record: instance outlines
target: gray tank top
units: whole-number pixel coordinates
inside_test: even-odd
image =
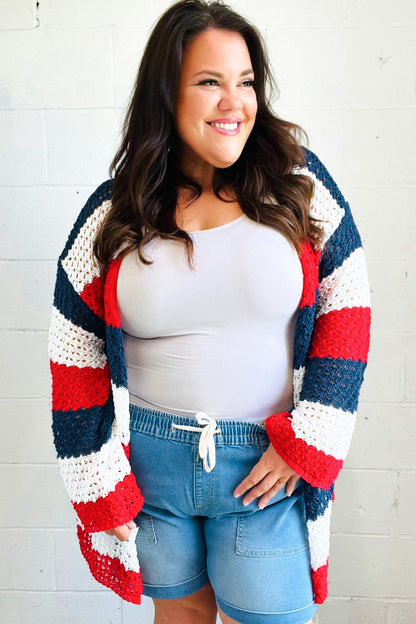
[[[303,283],[300,261],[292,245],[279,233],[242,215],[234,221],[215,228],[190,233],[194,243],[194,269],[189,267],[183,243],[156,238],[144,247],[145,256],[154,261],[151,265],[142,264],[135,251],[122,260],[117,287],[117,298],[124,338],[130,400],[138,405],[189,416],[201,410],[216,419],[241,420],[262,423],[270,414],[291,408],[294,329]]]

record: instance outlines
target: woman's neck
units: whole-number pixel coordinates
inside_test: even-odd
[[[196,200],[192,191],[188,189],[180,189],[178,193],[178,199],[175,217],[179,228],[186,231],[196,231],[209,229],[223,225],[241,216],[243,212],[239,204],[230,193],[223,191],[222,194],[223,200],[216,196],[211,186],[209,189],[204,190]]]

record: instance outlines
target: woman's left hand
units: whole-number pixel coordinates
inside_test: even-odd
[[[299,477],[295,471],[283,460],[271,444],[248,475],[237,487],[234,491],[234,496],[237,498],[241,496],[246,492],[250,490],[243,500],[243,505],[247,506],[257,498],[261,497],[258,503],[259,508],[263,509],[282,487],[286,487],[286,493],[289,497],[293,492]]]
[[[133,520],[123,525],[118,526],[113,529],[105,531],[108,535],[115,536],[120,541],[125,541],[129,539],[132,530],[137,526]]]

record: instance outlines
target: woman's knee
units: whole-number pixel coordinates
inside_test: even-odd
[[[203,588],[188,596],[176,599],[153,599],[155,607],[155,624],[215,624],[217,613],[217,608],[214,591],[208,582]]]

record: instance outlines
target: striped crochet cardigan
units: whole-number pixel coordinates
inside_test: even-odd
[[[77,515],[80,547],[94,577],[126,600],[139,604],[142,591],[140,571],[135,543],[136,529],[124,543],[104,532],[134,519],[142,507],[143,499],[129,464],[129,399],[122,333],[116,299],[116,289],[120,260],[113,259],[104,281],[92,252],[93,239],[111,204],[111,181],[107,181],[94,192],[79,215],[59,260],[49,341],[52,381],[54,438],[63,480]],[[327,573],[331,508],[334,495],[333,483],[341,468],[350,444],[369,344],[370,309],[367,276],[361,241],[347,204],[330,175],[315,155],[306,149],[306,166],[297,172],[310,176],[316,185],[310,213],[322,221],[325,233],[322,249],[313,249],[310,244],[304,244],[301,259],[304,283],[295,335],[293,391],[294,407],[291,413],[274,414],[266,420],[266,428],[272,444],[285,461],[306,481],[305,504],[310,547],[311,571],[316,603],[322,603],[327,595]]]

